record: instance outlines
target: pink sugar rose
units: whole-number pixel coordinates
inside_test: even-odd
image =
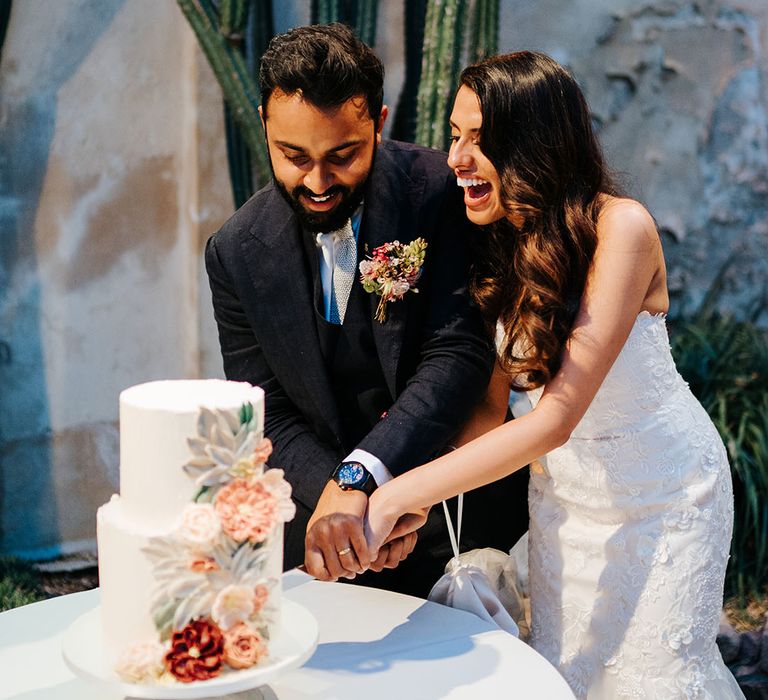
[[[266,656],[268,651],[267,646],[260,634],[244,623],[240,623],[224,633],[224,652],[223,659],[232,669],[239,669],[248,668],[258,663]]]
[[[238,477],[222,488],[216,499],[215,510],[220,520],[222,529],[237,542],[248,540],[253,543],[263,542],[269,535],[278,521],[278,503],[274,495],[259,481],[249,481]]]
[[[260,584],[255,587],[253,594],[253,599],[254,607],[253,614],[258,614],[265,606],[269,598],[269,589],[265,584]]]
[[[250,462],[255,466],[260,464],[264,464],[272,453],[273,449],[271,441],[267,438],[263,438],[261,442],[255,448]]]
[[[254,612],[255,602],[253,589],[247,586],[233,584],[222,589],[216,597],[211,610],[211,616],[220,628],[224,630],[231,628],[249,618]]]
[[[213,507],[210,503],[189,503],[182,511],[177,529],[178,536],[188,545],[199,548],[207,548],[211,546],[219,535],[221,528],[219,520]]]

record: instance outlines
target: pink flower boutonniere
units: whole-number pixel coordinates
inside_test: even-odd
[[[408,244],[403,244],[396,240],[390,243],[386,243],[374,249],[373,254],[359,264],[361,276],[360,280],[366,292],[377,294],[380,298],[375,317],[381,324],[386,321],[386,303],[401,300],[408,291],[417,292],[416,283],[421,274],[427,243],[423,238],[419,237]]]

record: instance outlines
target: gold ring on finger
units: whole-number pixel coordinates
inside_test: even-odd
[[[343,556],[351,552],[351,547],[347,547],[345,548],[340,550],[336,550],[339,556]]]

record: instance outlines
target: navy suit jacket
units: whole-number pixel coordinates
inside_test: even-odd
[[[388,241],[408,242],[420,236],[429,242],[417,293],[408,292],[402,300],[388,304],[386,323],[371,320],[376,350],[392,401],[385,417],[375,423],[357,446],[378,457],[395,476],[430,459],[456,434],[486,390],[494,360],[493,347],[484,333],[479,312],[470,302],[467,287],[469,258],[467,247],[470,231],[459,189],[442,153],[410,144],[388,141],[380,143],[365,196],[357,249],[363,254]],[[266,391],[265,432],[275,446],[269,465],[284,468],[298,506],[304,506],[305,518],[311,513],[334,467],[354,446],[344,445],[340,417],[320,348],[314,313],[314,287],[297,218],[272,183],[255,194],[207,243],[206,258],[226,377],[260,386]],[[380,297],[369,294],[369,308],[372,320]]]

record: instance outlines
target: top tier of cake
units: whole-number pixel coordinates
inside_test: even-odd
[[[231,382],[220,380],[174,380],[150,382],[132,387],[120,393],[120,499],[122,516],[148,532],[171,527],[183,508],[192,501],[199,488],[182,467],[191,457],[188,439],[197,435],[201,407],[230,412],[236,419],[244,404],[251,404],[258,434],[263,433],[264,391],[245,382]]]

